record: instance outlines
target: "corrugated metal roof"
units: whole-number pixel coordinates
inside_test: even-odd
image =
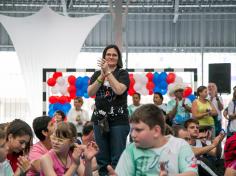
[[[229,52],[236,51],[236,0],[149,0],[130,0],[127,19],[123,32],[123,39],[124,47],[128,46],[128,52],[183,52],[181,51],[189,52],[212,51]],[[90,14],[99,13],[104,13],[106,14],[90,33],[85,42],[82,50],[91,52],[100,51],[106,45],[114,42],[113,33],[113,20],[111,16],[108,1],[104,0],[67,0],[67,11],[71,17],[85,16]],[[55,0],[0,0],[0,13],[11,16],[26,16],[36,12],[46,3],[55,11],[62,13],[62,6],[61,1]],[[4,28],[0,24],[0,50],[10,50],[14,49],[10,39]],[[123,1],[123,10],[125,9],[127,1]],[[176,23],[173,18],[177,17]]]

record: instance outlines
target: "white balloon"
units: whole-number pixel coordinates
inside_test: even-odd
[[[61,86],[59,89],[60,93],[63,95],[68,95],[67,86],[68,85],[63,85],[65,86]]]
[[[142,85],[139,83],[135,83],[134,85],[134,89],[137,93],[140,89],[141,91]]]
[[[175,82],[176,83],[183,83],[183,79],[181,77],[177,76],[176,75]]]
[[[145,96],[149,94],[149,91],[145,88],[143,87],[140,91],[141,94]]]
[[[141,74],[140,77],[141,83],[146,85],[148,81],[148,79],[145,74]]]
[[[58,86],[55,86],[51,88],[51,92],[52,94],[56,94],[59,93],[59,89]]]
[[[134,74],[134,77],[133,75],[135,82],[136,83],[140,83],[141,82],[141,78],[140,74]]]
[[[175,81],[174,83],[169,84],[168,87],[168,92],[169,96],[172,96],[170,97],[174,96],[174,94],[173,90],[176,85]]]
[[[59,86],[62,86],[66,84],[66,79],[63,77],[59,77],[58,79],[57,77],[57,82]]]

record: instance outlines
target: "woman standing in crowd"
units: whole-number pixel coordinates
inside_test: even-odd
[[[7,157],[14,172],[17,170],[18,166],[17,167],[18,157],[27,155],[29,153],[30,147],[32,143],[33,133],[30,126],[25,122],[19,119],[16,119],[12,121],[7,128],[6,132],[6,136],[8,148],[8,153]]]
[[[99,147],[99,152],[97,156],[97,161],[100,168],[99,171],[100,176],[107,175],[107,171],[106,167],[110,164],[115,168],[119,159],[121,154],[126,146],[126,138],[129,132],[130,126],[129,127],[127,104],[127,91],[129,87],[129,76],[127,71],[122,68],[122,62],[121,53],[119,49],[116,45],[109,45],[104,49],[102,59],[98,63],[101,70],[97,71],[92,75],[88,89],[89,96],[93,96],[96,95],[95,102],[95,108],[92,117],[92,121],[94,122],[94,126],[95,140]]]
[[[209,127],[211,128],[213,133],[213,137],[215,136],[214,123],[213,115],[214,116],[218,115],[217,114],[217,112],[215,108],[212,104],[207,98],[208,94],[207,87],[203,86],[199,86],[201,87],[198,87],[197,92],[198,99],[195,100],[192,105],[192,113],[193,117],[197,119],[199,122],[199,126],[202,127]]]

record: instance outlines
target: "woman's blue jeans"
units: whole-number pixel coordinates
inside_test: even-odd
[[[94,125],[94,129],[95,139],[97,144],[99,148],[99,152],[96,157],[99,168],[99,172],[100,176],[104,176],[107,175],[107,165],[111,165],[114,169],[115,168],[122,153],[126,146],[126,139],[128,134],[130,130],[130,126],[127,124],[128,125],[124,125],[110,126],[110,132],[106,135],[105,136],[101,134],[100,130],[98,125]]]

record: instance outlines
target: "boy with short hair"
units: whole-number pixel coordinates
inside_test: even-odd
[[[29,154],[29,158],[31,161],[31,166],[32,166],[30,170],[27,174],[27,176],[33,176],[38,173],[40,172],[40,160],[42,156],[48,152],[51,148],[51,143],[50,136],[53,134],[54,130],[54,126],[53,122],[49,116],[41,116],[36,118],[35,118],[33,122],[33,126],[34,132],[37,137],[40,141],[33,145],[31,149]]]
[[[176,138],[170,135],[164,137],[165,125],[165,120],[162,111],[156,106],[152,104],[146,104],[137,109],[133,114],[130,119],[132,131],[131,134],[134,142],[127,147],[120,158],[117,166],[115,170],[118,176],[129,176],[133,175],[138,176],[144,175],[149,176],[159,175],[192,176],[197,176],[198,171],[197,170],[196,160],[191,148],[187,142],[182,139]],[[110,167],[108,167],[109,172],[111,175],[113,174]]]

